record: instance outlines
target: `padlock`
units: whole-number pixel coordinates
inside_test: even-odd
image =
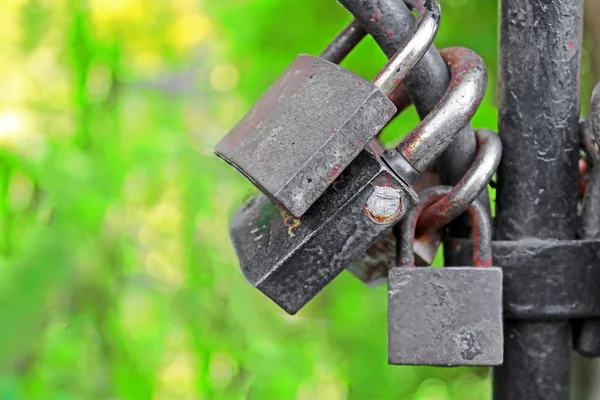
[[[230,224],[230,235],[244,274],[252,284],[290,314],[294,314],[317,294],[346,267],[372,244],[378,236],[399,220],[418,203],[418,197],[410,186],[417,174],[406,161],[402,167],[403,156],[398,152],[394,170],[374,152],[366,148],[344,171],[303,217],[297,218],[284,208],[261,195],[237,213]],[[487,81],[487,73],[482,59],[470,50],[459,48],[452,48],[442,51],[452,76],[449,88],[436,107],[399,146],[401,150],[406,143],[415,143],[407,155],[416,164],[427,166],[416,155],[431,160],[441,153],[473,115],[485,92]],[[431,153],[422,154],[420,146],[426,146]]]
[[[439,186],[428,189],[420,194],[421,203],[404,218],[399,229],[397,265],[389,271],[388,282],[388,360],[390,364],[402,365],[457,366],[491,366],[503,364],[502,287],[502,269],[492,266],[491,231],[491,220],[480,202],[476,200],[466,210],[473,224],[474,250],[474,267],[455,267],[431,268],[414,266],[413,240],[419,215],[425,208],[451,191],[453,187]]]
[[[481,129],[475,131],[477,146],[477,153],[470,168],[453,189],[451,193],[438,201],[426,210],[419,218],[419,224],[414,242],[414,251],[418,264],[423,265],[431,264],[437,252],[441,237],[439,229],[449,223],[463,213],[469,204],[478,197],[480,192],[487,189],[488,184],[496,170],[502,154],[502,146],[500,138],[492,131]],[[388,230],[360,257],[354,261],[348,269],[353,275],[367,285],[373,287],[386,282],[388,270],[394,265],[394,257],[396,253],[395,237],[392,231]]]
[[[421,15],[412,39],[392,57],[380,73],[370,82],[343,68],[320,57],[300,55],[284,73],[269,89],[249,112],[215,148],[216,154],[237,169],[262,191],[297,217],[302,216],[359,153],[396,113],[396,108],[388,97],[429,48],[437,32],[440,16],[439,6],[435,0],[416,0]]]

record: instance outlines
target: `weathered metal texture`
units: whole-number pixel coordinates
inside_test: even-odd
[[[454,193],[455,188],[448,186],[435,186],[427,189],[419,194],[419,205],[408,213],[397,230],[397,239],[400,244],[397,250],[397,255],[395,263],[398,266],[415,266],[415,262],[413,241],[416,233],[420,218],[427,209],[441,200]],[[491,221],[480,202],[474,201],[470,204],[466,204],[465,210],[472,223],[473,229],[473,239],[476,243],[473,247],[472,257],[474,265],[479,266],[488,267],[492,265],[492,249],[491,244],[492,232]]]
[[[407,76],[410,71],[423,56],[431,45],[437,33],[440,22],[440,7],[436,0],[404,0],[411,4],[417,10],[419,17],[413,34],[409,41],[389,59],[389,61],[373,80],[373,83],[384,93],[390,95],[402,80]]]
[[[569,393],[568,378],[570,374],[570,360],[572,349],[564,344],[572,340],[571,324],[567,321],[535,321],[512,320],[505,323],[504,329],[505,345],[503,365],[494,369],[492,376],[493,380],[493,400],[510,399],[521,399],[542,400],[569,399]]]
[[[495,173],[502,154],[502,146],[500,138],[493,131],[482,129],[476,131],[478,151],[472,165],[463,177],[450,193],[426,209],[418,220],[417,232],[426,232],[430,230],[436,230],[448,224],[464,212],[468,207],[488,185],[492,177]]]
[[[395,0],[337,0],[350,11],[363,27],[376,41],[387,56],[391,57],[411,36],[414,28],[415,20],[414,16],[403,2]],[[446,91],[450,81],[450,75],[447,67],[435,47],[431,46],[429,50],[411,71],[404,81],[417,111],[421,118],[425,118],[437,104]],[[455,185],[462,177],[469,168],[476,153],[476,147],[475,136],[471,127],[467,125],[438,159],[436,165],[442,184]],[[467,234],[471,231],[468,225],[468,219],[461,219],[453,223],[451,229],[453,233]],[[489,204],[488,192],[484,190],[479,198],[485,206]],[[397,94],[402,94],[401,89]]]
[[[388,98],[371,83],[347,70],[320,58],[303,55],[297,58],[284,74],[280,77],[242,120],[216,147],[216,154],[239,170],[266,194],[289,210],[294,216],[301,216],[382,128],[395,113],[396,109]]]
[[[413,249],[420,265],[427,265],[431,264],[437,252],[441,239],[439,229],[461,215],[476,198],[481,191],[485,190],[498,165],[502,151],[500,138],[493,132],[486,130],[476,130],[478,151],[472,165],[463,178],[448,194],[424,210],[418,221],[417,236],[413,244]],[[388,270],[392,264],[392,260],[396,250],[391,232],[381,236],[375,244],[366,252],[366,256],[354,262],[347,270],[369,286],[375,286],[384,282]],[[428,218],[427,222],[423,223],[422,218]]]
[[[554,240],[524,239],[520,241],[492,241],[492,247],[494,264],[502,267],[504,272],[504,303],[505,317],[510,320],[520,320],[541,321],[582,318],[600,315],[600,292],[597,288],[600,277],[598,262],[600,255],[600,240]],[[449,262],[463,264],[471,259],[472,241],[462,238],[448,238],[444,247],[445,257]]]
[[[321,235],[311,234],[306,243],[290,242],[268,241],[273,253],[267,255],[255,251],[256,245],[245,230],[233,229],[239,225],[235,223],[231,233],[242,267],[251,282],[288,312],[294,313],[313,297],[354,259],[367,249],[382,232],[394,222],[402,218],[403,213],[411,209],[416,202],[416,195],[406,182],[407,177],[389,169],[388,164],[366,151],[347,168],[357,172],[344,178],[348,180],[357,179],[356,183],[349,184],[353,191],[341,195],[334,185],[322,196],[300,221],[314,231],[320,231]],[[485,67],[481,59],[467,49],[453,48],[448,53],[463,56],[474,62],[465,64],[455,63],[451,65],[452,74],[459,74],[464,78],[454,80],[443,99],[444,105],[436,108],[416,129],[428,132],[427,124],[437,124],[443,119],[452,117],[444,108],[456,106],[453,98],[459,96],[476,99],[483,94],[477,88],[486,85]],[[384,188],[353,186],[362,183],[367,184],[366,177],[370,174],[370,182],[382,175],[382,171],[393,174],[393,181],[397,187],[404,187],[401,211],[392,210],[387,204],[400,194]],[[347,204],[335,199],[358,193],[360,188],[361,197],[369,191],[369,202],[356,194],[351,203]],[[352,218],[363,218],[368,217],[372,223],[358,229],[356,223],[351,223]],[[460,119],[466,114],[474,114],[474,109],[455,109],[453,115]],[[447,145],[460,130],[449,131],[446,127],[440,127],[451,140],[443,140]],[[251,216],[245,211],[239,214],[245,227]],[[315,253],[312,245],[322,249],[323,244],[331,253],[319,251]],[[340,222],[352,226],[349,231],[339,227]],[[352,214],[363,207],[365,216]],[[442,152],[445,148],[437,146],[433,151]],[[378,162],[382,164],[376,168],[367,168],[371,163],[374,167]],[[247,271],[259,271],[255,276]],[[470,92],[465,92],[465,86],[471,88]],[[332,258],[341,262],[332,264]],[[339,233],[332,238],[331,232]],[[274,225],[277,220],[271,220]],[[327,238],[334,243],[328,243]]]
[[[351,274],[370,287],[375,287],[387,282],[388,268],[393,267],[396,251],[396,236],[391,229],[380,236],[374,244],[366,250],[363,256],[354,261],[347,269]],[[434,172],[426,171],[419,176],[419,178],[412,188],[418,193],[429,187],[440,185],[438,177]],[[428,265],[432,262],[426,263],[418,257],[419,252],[415,251],[417,265]],[[415,249],[419,244],[415,240]],[[397,224],[394,229],[398,228]]]
[[[502,327],[502,269],[491,267],[491,222],[485,208],[476,200],[468,209],[468,213],[473,222],[475,243],[473,265],[485,268],[461,267],[447,267],[442,269],[414,268],[413,239],[419,215],[429,206],[451,191],[452,187],[433,187],[420,194],[421,203],[405,217],[399,230],[397,268],[392,268],[389,273],[388,294],[388,359],[390,364],[454,366],[467,365],[497,365],[502,363],[503,336]]]
[[[300,55],[250,111],[216,147],[216,154],[239,170],[262,191],[298,217],[302,216],[343,170],[389,121],[396,111],[391,101],[387,98],[425,53],[433,41],[439,25],[439,6],[435,0],[412,0],[419,5],[420,17],[412,38],[388,62],[372,83],[322,58]],[[324,52],[337,59],[333,53],[349,49],[349,45],[357,43],[358,36],[351,27],[335,40],[333,48]]]
[[[583,0],[502,0],[501,8],[499,80],[499,133],[503,143],[503,156],[497,173],[496,236],[498,240],[516,241],[520,243],[538,239],[575,239],[577,226],[578,134]],[[570,324],[564,321],[522,321],[506,320],[505,364],[495,370],[494,377],[494,400],[567,400],[569,396],[569,369],[572,344]],[[543,273],[543,278],[531,276],[524,290],[539,298],[546,297],[543,291],[548,275]],[[569,281],[570,269],[565,267],[560,271],[563,275],[551,278],[557,282]],[[529,270],[530,265],[522,264],[514,267]],[[506,267],[501,258],[494,261],[499,266]],[[549,266],[558,264],[558,260],[549,260]],[[505,297],[503,302],[512,303],[512,298]]]
[[[418,127],[410,133],[406,139],[396,148],[416,170],[422,171],[441,153],[440,148],[445,149],[456,135],[448,133],[459,131],[468,124],[481,102],[487,88],[487,70],[483,61],[476,53],[464,48],[453,47],[441,50],[441,54],[451,70],[451,79],[449,87],[456,89],[445,93],[436,107],[426,116]]]
[[[460,132],[463,126],[467,124],[475,113],[485,93],[487,86],[487,70],[483,61],[477,54],[470,50],[458,47],[443,49],[442,55],[448,64],[452,78],[446,92],[438,104],[395,149],[386,149],[381,154],[381,159],[392,169],[401,176],[407,177],[407,169],[413,169],[420,172],[425,170],[447,147]]]
[[[544,239],[575,239],[577,225],[577,165],[579,144],[580,66],[582,35],[582,0],[555,0],[551,2],[544,0],[503,0],[501,10],[500,66],[499,71],[499,128],[504,148],[504,154],[498,170],[497,225],[497,238],[501,240],[518,240],[529,237]]]
[[[319,57],[335,64],[340,64],[345,58],[362,40],[366,35],[366,31],[361,27],[357,20],[350,23],[323,51]]]
[[[255,199],[237,213],[231,222],[230,233],[242,270],[249,281],[288,313],[294,314],[317,294],[346,267],[372,244],[376,238],[417,204],[418,198],[412,189],[390,171],[371,153],[363,151],[306,214],[298,219],[273,203],[263,195]]]
[[[595,87],[592,93],[590,115],[581,123],[582,143],[593,165],[588,175],[587,185],[582,204],[581,216],[581,232],[580,236],[584,239],[600,239],[600,82]],[[600,357],[600,318],[591,318],[584,321],[579,331],[575,337],[575,347],[580,354],[589,357]],[[594,267],[600,271],[600,261]]]

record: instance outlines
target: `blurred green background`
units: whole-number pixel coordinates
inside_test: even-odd
[[[349,14],[333,0],[0,0],[0,303],[0,399],[421,399],[489,399],[488,369],[388,367],[386,345],[386,288],[368,289],[345,272],[297,316],[289,317],[243,280],[226,231],[231,212],[253,192],[250,184],[213,155],[211,150],[298,53],[317,54],[350,20]],[[488,0],[445,0],[437,47],[466,46],[481,54],[490,69],[489,92],[472,125],[496,129],[495,86],[497,55],[497,2]],[[343,64],[369,79],[386,60],[369,37]],[[385,138],[394,141],[419,121],[411,109],[385,130]],[[583,53],[584,99],[589,98],[591,39]]]

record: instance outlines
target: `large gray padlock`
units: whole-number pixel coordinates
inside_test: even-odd
[[[252,284],[290,314],[294,314],[314,297],[382,234],[418,204],[418,197],[410,186],[417,172],[403,173],[401,165],[403,159],[407,170],[413,165],[425,167],[441,153],[472,117],[485,92],[487,81],[487,72],[482,59],[470,50],[451,47],[440,52],[449,66],[452,78],[446,93],[435,108],[397,147],[395,163],[384,161],[376,151],[364,150],[300,219],[262,194],[240,210],[231,221],[230,235],[243,272]]]
[[[412,39],[392,57],[381,72],[371,82],[321,57],[300,55],[284,73],[268,90],[249,112],[215,148],[216,154],[237,169],[270,198],[280,203],[294,216],[301,217],[359,153],[389,121],[396,114],[396,108],[388,97],[429,48],[437,32],[440,16],[439,6],[435,0],[405,0],[417,8],[421,15]]]
[[[388,279],[388,360],[390,364],[402,365],[457,366],[490,366],[499,365],[503,363],[502,269],[492,266],[491,233],[491,221],[483,206],[477,200],[466,210],[473,223],[474,251],[474,267],[414,268],[413,237],[419,214],[428,206],[450,191],[452,187],[438,186],[426,190],[420,194],[421,203],[404,218],[399,230],[398,267],[390,269]]]

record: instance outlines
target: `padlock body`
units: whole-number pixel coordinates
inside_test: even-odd
[[[396,112],[396,108],[390,100],[370,82],[337,65],[318,57],[301,55],[268,90],[249,112],[215,148],[216,154],[240,171],[263,192],[282,205],[294,216],[302,216],[369,142],[386,124]]]
[[[494,267],[456,267],[434,268],[407,267],[390,269],[388,280],[388,358],[390,364],[401,365],[462,366],[491,366],[503,364],[502,287],[502,269]]]
[[[396,238],[391,229],[389,229],[381,235],[380,235],[376,242],[367,249],[361,256],[356,258],[347,269],[347,271],[369,287],[375,287],[386,283],[388,274],[388,270],[395,266],[396,250]]]
[[[315,296],[357,257],[361,255],[377,238],[384,231],[403,217],[406,211],[416,206],[418,198],[415,192],[368,151],[364,150],[305,215],[300,218],[293,217],[289,212],[262,195],[252,201],[238,212],[232,220],[230,234],[242,270],[249,281],[288,313],[294,314]]]

